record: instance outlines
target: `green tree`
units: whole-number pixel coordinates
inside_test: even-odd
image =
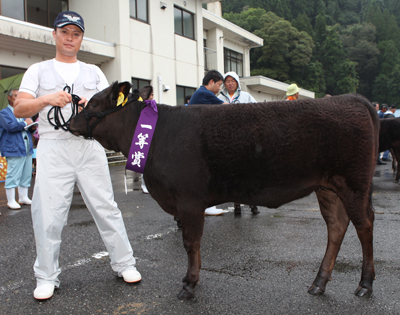
[[[262,28],[253,32],[258,36],[262,37],[264,41],[264,46],[256,52],[256,64],[252,73],[254,75],[259,74],[283,81],[287,81],[291,75],[301,70],[302,67],[307,66],[311,59],[313,46],[311,37],[306,32],[300,32],[288,22],[271,12],[268,12],[261,17],[260,21]]]
[[[395,44],[398,49],[400,50],[400,29],[396,21],[396,18],[392,15],[391,14],[387,24],[386,36],[386,40],[390,40],[394,41]]]
[[[336,88],[334,93],[342,94],[343,93],[355,93],[357,90],[359,82],[358,77],[356,70],[356,63],[349,60],[345,60],[340,62],[338,68],[333,72],[338,79],[336,83]]]
[[[314,37],[314,31],[309,18],[306,13],[300,13],[292,22],[292,26],[296,28],[297,30],[306,32],[306,33],[312,37]]]
[[[291,81],[296,82],[300,86],[305,89],[307,89],[315,92],[315,95],[317,98],[325,96],[326,87],[325,74],[322,63],[318,61],[314,61],[309,63],[309,64],[301,69],[301,71],[294,73],[293,78]]]
[[[350,61],[347,57],[339,36],[338,28],[339,30],[339,25],[335,25],[334,27],[327,27],[327,35],[325,40],[322,44],[320,54],[320,60],[324,67],[326,84],[326,92],[333,95],[342,94],[356,91],[355,89],[358,85],[358,77],[355,69],[356,63]]]
[[[380,75],[381,74],[382,74],[388,77],[390,77],[392,72],[396,65],[400,64],[400,53],[394,42],[395,41],[388,40],[390,41],[384,41],[379,43],[378,46],[379,51],[380,49],[380,54],[378,58],[379,62]]]
[[[398,63],[394,68],[391,74],[391,77],[389,83],[389,103],[399,105],[400,85],[400,66]]]
[[[321,50],[322,46],[326,39],[326,27],[325,16],[321,14],[319,14],[316,18],[316,20],[314,28],[314,56],[319,60],[321,60]]]
[[[260,22],[261,16],[262,16],[267,12],[263,9],[259,8],[251,8],[249,9],[240,13],[224,13],[223,18],[245,29],[250,32],[254,32],[256,30],[261,29],[262,26]]]
[[[384,75],[385,74],[381,74],[376,77],[374,81],[374,85],[372,93],[371,100],[376,101],[380,103],[388,103],[390,104],[389,98],[390,84],[388,76]]]
[[[356,70],[359,77],[359,89],[356,91],[370,99],[372,93],[374,80],[378,73],[378,57],[380,52],[376,44],[376,31],[375,26],[371,23],[363,23],[361,24],[356,24],[346,27],[341,33],[341,39],[348,58],[352,61],[357,63]]]
[[[376,36],[378,41],[381,41],[386,39],[387,28],[385,19],[381,9],[378,3],[377,2],[373,2],[369,7],[367,12],[366,14],[365,21],[373,24],[376,28]]]

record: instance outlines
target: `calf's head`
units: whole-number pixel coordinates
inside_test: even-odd
[[[115,141],[115,137],[118,133],[118,129],[122,128],[122,117],[121,113],[124,109],[124,106],[128,100],[128,96],[131,85],[129,82],[125,82],[119,83],[116,81],[107,88],[94,95],[89,101],[87,105],[77,116],[72,119],[70,126],[70,131],[75,135],[81,135],[87,138],[93,138],[100,142],[106,148],[114,150],[118,150],[118,145]]]

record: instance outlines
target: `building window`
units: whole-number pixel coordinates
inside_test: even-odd
[[[233,71],[237,73],[239,77],[243,76],[243,54],[238,53],[232,50],[225,48],[224,49],[224,69],[225,73],[231,71]]]
[[[176,7],[174,7],[174,15],[175,33],[189,38],[194,39],[194,15],[186,11]]]
[[[1,65],[0,68],[0,80],[3,79],[20,74],[22,74],[27,70],[25,69],[12,67],[4,66]]]
[[[185,103],[185,97],[189,95],[193,95],[193,94],[196,90],[195,88],[182,86],[176,86],[176,91],[177,105],[184,105]]]
[[[56,17],[60,12],[68,10],[68,0],[1,0],[0,15],[6,16],[12,18],[40,25],[53,28],[54,26],[54,21]]]
[[[148,22],[148,0],[130,0],[130,17],[141,21]]]
[[[217,68],[216,63],[216,51],[207,47],[206,48],[207,44],[206,39],[203,40],[204,48],[204,68],[205,72],[208,72],[210,70],[215,69]]]
[[[132,83],[132,90],[136,89],[140,89],[139,90],[144,87],[150,85],[150,80],[146,80],[132,77],[131,79]]]

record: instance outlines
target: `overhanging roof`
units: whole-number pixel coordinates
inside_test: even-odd
[[[240,81],[245,83],[247,87],[251,88],[253,90],[272,95],[285,96],[286,94],[287,88],[289,84],[261,76],[254,76],[250,77],[246,77],[240,78]],[[315,93],[311,91],[300,88],[299,98],[315,98]]]
[[[22,53],[42,56],[44,60],[54,58],[55,54],[55,49],[54,40],[52,34],[53,29],[30,23],[2,16],[0,16],[0,47],[5,50],[9,50]],[[94,64],[100,64],[111,59],[115,58],[115,45],[109,43],[96,40],[90,38],[84,37],[81,47],[81,49],[78,54],[78,59],[82,61]]]
[[[263,39],[232,23],[228,21],[217,15],[216,15],[205,9],[202,9],[203,17],[203,29],[208,30],[215,28],[222,29],[225,39],[242,44],[245,43],[246,46],[250,48],[259,47],[263,46]]]

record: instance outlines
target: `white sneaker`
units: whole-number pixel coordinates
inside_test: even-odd
[[[217,216],[223,214],[223,210],[221,209],[217,209],[214,205],[213,207],[207,208],[206,207],[205,213],[206,215],[210,215]]]
[[[46,284],[38,286],[36,289],[35,289],[33,294],[35,299],[40,300],[45,300],[50,298],[53,296],[55,285],[53,284]]]
[[[130,269],[123,272],[121,274],[125,282],[130,283],[135,283],[141,281],[141,274],[136,269]]]

